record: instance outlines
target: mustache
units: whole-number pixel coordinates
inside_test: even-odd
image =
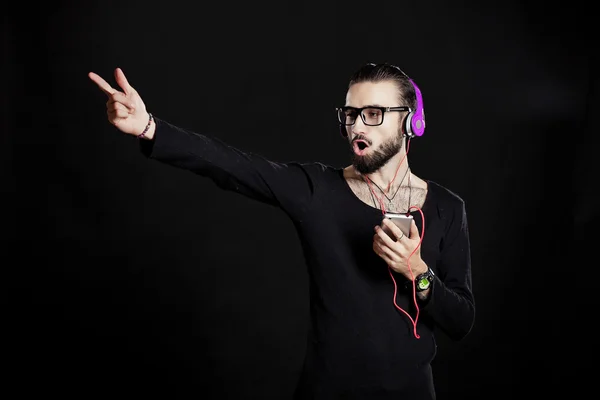
[[[372,143],[368,138],[363,135],[356,135],[352,140],[352,144],[357,141],[360,140],[364,141],[365,142],[370,146],[372,145]]]

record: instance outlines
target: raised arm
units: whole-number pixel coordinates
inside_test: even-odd
[[[289,214],[299,216],[306,208],[311,199],[316,184],[311,177],[310,169],[319,168],[320,164],[301,164],[296,162],[282,163],[268,160],[261,156],[244,152],[206,134],[201,134],[182,128],[150,115],[137,91],[130,85],[122,71],[118,67],[115,71],[115,79],[122,91],[115,90],[102,78],[93,72],[88,75],[109,98],[106,104],[109,121],[122,132],[140,137],[141,152],[150,158],[210,178],[222,189],[233,191],[259,201],[280,207]]]

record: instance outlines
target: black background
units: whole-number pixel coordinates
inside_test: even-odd
[[[422,89],[427,119],[426,135],[411,142],[410,161],[414,173],[453,189],[466,201],[471,235],[476,321],[470,336],[455,344],[440,334],[434,370],[439,399],[476,399],[546,394],[582,383],[576,364],[562,363],[560,357],[588,351],[574,314],[591,290],[569,290],[587,262],[582,252],[596,220],[596,173],[598,64],[593,40],[594,22],[583,2],[570,2],[559,9],[542,1],[448,2],[154,2],[108,1],[9,4],[3,17],[3,120],[2,149],[5,309],[4,317],[6,381],[17,399],[56,395],[63,399],[120,398],[289,399],[301,368],[308,313],[307,276],[293,224],[279,210],[218,189],[211,181],[147,160],[140,154],[136,139],[119,133],[106,119],[105,96],[86,75],[93,70],[114,85],[113,68],[121,67],[152,113],[177,125],[217,136],[240,149],[256,152],[278,161],[318,161],[342,167],[348,163],[347,148],[338,133],[334,107],[343,103],[349,75],[364,62],[390,62],[400,66]]]

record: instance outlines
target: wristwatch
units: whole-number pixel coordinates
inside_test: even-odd
[[[429,267],[426,272],[421,274],[416,277],[415,282],[416,291],[419,292],[427,290],[430,287],[435,275],[434,274],[433,272]]]

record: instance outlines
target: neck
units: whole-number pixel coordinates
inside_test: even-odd
[[[390,159],[386,165],[373,173],[364,175],[370,180],[376,184],[388,194],[401,184],[402,178],[406,176],[409,168],[408,161],[406,154],[403,150]],[[406,183],[408,177],[404,179]]]

